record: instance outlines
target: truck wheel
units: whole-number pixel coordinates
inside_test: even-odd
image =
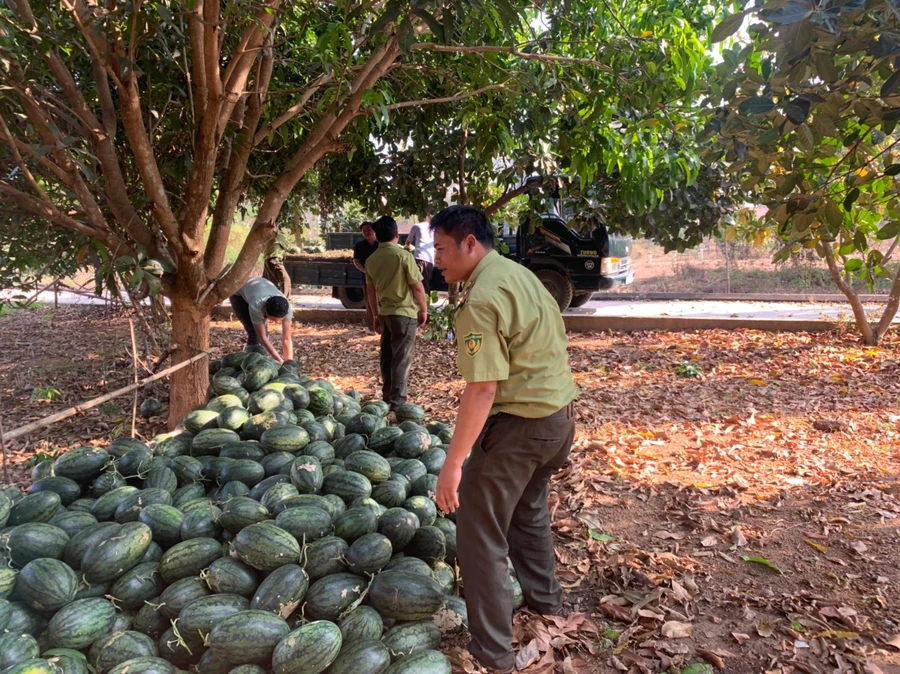
[[[593,292],[588,292],[586,293],[578,293],[574,295],[570,304],[570,308],[580,307],[590,301],[594,294]]]
[[[348,309],[365,309],[364,292],[364,288],[350,287],[343,286],[341,287],[336,287],[336,296],[344,307]]]
[[[549,292],[558,305],[562,313],[571,305],[573,297],[574,291],[572,284],[568,277],[557,271],[550,269],[540,269],[534,272],[538,278]]]

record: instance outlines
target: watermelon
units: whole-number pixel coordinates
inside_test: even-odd
[[[306,571],[296,564],[287,564],[271,572],[267,578],[261,583],[253,596],[250,607],[256,610],[270,611],[286,619],[297,609],[304,598],[309,586],[309,581]]]
[[[376,575],[370,587],[368,596],[371,603],[382,616],[404,621],[422,620],[429,619],[443,604],[443,594],[438,583],[432,577],[398,570],[389,570]]]
[[[372,451],[363,450],[352,453],[345,458],[344,468],[349,471],[353,471],[363,475],[373,484],[387,480],[391,475],[391,468],[389,463],[380,455]]]
[[[366,448],[366,437],[360,434],[347,432],[340,440],[336,440],[333,444],[335,452],[335,457],[342,459],[354,452],[362,450]]]
[[[300,494],[294,485],[289,482],[289,477],[284,475],[274,476],[280,478],[274,485],[271,478],[265,478],[271,482],[260,498],[260,502],[271,512],[277,515],[286,508],[284,507],[278,507],[290,499],[300,498]],[[251,498],[254,492],[251,489]]]
[[[245,527],[269,519],[269,513],[266,507],[260,503],[248,497],[236,497],[225,503],[219,522],[225,530],[235,534]]]
[[[412,540],[419,525],[418,517],[404,508],[396,507],[388,510],[378,518],[377,532],[388,538],[392,545],[392,549],[396,552],[403,551]]]
[[[350,420],[345,429],[347,434],[357,434],[369,437],[375,433],[379,426],[380,417],[372,414],[361,412]]]
[[[432,621],[442,634],[456,634],[461,632],[468,628],[468,619],[465,601],[457,597],[445,596],[441,607],[433,614]]]
[[[48,612],[57,611],[75,599],[78,586],[78,578],[73,570],[63,562],[52,558],[39,558],[28,563],[19,572],[16,583],[16,593],[19,598],[35,610]]]
[[[171,460],[170,466],[177,479],[180,484],[185,485],[200,482],[204,479],[205,475],[204,464],[197,458],[189,456],[178,456]]]
[[[258,665],[248,664],[240,665],[230,670],[227,674],[266,674],[266,670],[262,667]]]
[[[450,662],[444,654],[436,650],[425,650],[401,659],[386,670],[385,674],[452,674],[452,669]]]
[[[525,603],[524,592],[520,582],[515,575],[511,575],[511,582],[513,594],[514,605],[514,609],[520,609]]]
[[[409,459],[418,457],[426,451],[430,447],[431,443],[430,434],[424,430],[411,430],[404,433],[394,441],[393,450],[400,457]]]
[[[107,453],[112,457],[119,459],[126,453],[133,449],[150,449],[145,443],[139,440],[125,436],[115,439],[106,449]]]
[[[317,420],[307,421],[302,423],[302,427],[306,430],[310,438],[310,441],[330,442],[332,439],[332,433],[326,425]]]
[[[238,560],[228,557],[222,557],[212,562],[208,569],[202,571],[200,575],[205,581],[211,590],[216,593],[238,595],[249,598],[253,596],[258,584],[257,572]]]
[[[293,507],[282,511],[275,519],[275,524],[289,533],[300,542],[313,541],[331,533],[333,528],[330,514],[323,509],[313,506],[302,506],[300,507]]]
[[[17,632],[11,632],[0,635],[0,672],[18,664],[21,662],[33,659],[38,657],[40,653],[40,648],[37,641],[31,635]]]
[[[413,482],[412,487],[412,491],[413,495],[422,496],[426,496],[432,499],[435,499],[438,477],[437,475],[427,474]]]
[[[241,382],[234,377],[226,375],[219,375],[212,378],[211,385],[216,394],[221,397],[236,389],[241,388]],[[208,408],[212,409],[209,405]]]
[[[435,521],[433,526],[441,530],[445,534],[446,553],[445,560],[451,564],[455,564],[457,557],[457,547],[456,526],[454,522],[444,517],[438,517]]]
[[[189,577],[177,581],[168,586],[160,596],[158,602],[161,606],[161,613],[167,618],[172,619],[176,618],[184,607],[201,598],[211,594],[206,583],[199,577]]]
[[[393,553],[391,541],[383,535],[378,533],[370,533],[361,536],[352,543],[346,555],[347,564],[351,571],[360,575],[373,574],[383,568],[390,560]]]
[[[154,448],[153,450],[156,455],[172,459],[189,453],[193,435],[182,431],[175,431],[175,432],[158,436],[154,440]]]
[[[331,393],[320,385],[316,385],[307,388],[310,399],[308,409],[316,416],[326,415],[334,413],[334,399]]]
[[[22,568],[31,561],[40,558],[48,558],[61,559],[69,541],[69,536],[60,528],[49,524],[41,523],[30,523],[16,526],[9,535],[7,543],[10,560],[15,567]]]
[[[248,367],[244,366],[244,374],[243,387],[251,392],[255,392],[277,376],[278,365],[268,359],[264,359],[260,361],[255,361]]]
[[[197,575],[215,560],[223,556],[222,544],[214,538],[197,537],[177,544],[167,550],[161,558],[159,571],[162,578],[167,583]]]
[[[195,436],[203,430],[216,428],[216,422],[218,413],[212,410],[204,410],[196,410],[186,415],[183,421],[184,428],[191,434]]]
[[[297,489],[300,494],[310,494],[318,492],[322,487],[324,483],[324,478],[320,461],[317,458],[308,456],[298,456],[291,465],[290,472],[290,478],[292,483]]]
[[[250,459],[238,459],[226,465],[220,473],[220,481],[224,483],[236,481],[244,484],[248,487],[247,491],[265,478],[265,470],[262,465],[255,461]]]
[[[52,459],[47,459],[36,464],[32,470],[31,475],[32,480],[36,481],[47,477],[51,477],[55,476],[54,466],[56,462]]]
[[[436,561],[445,559],[446,555],[446,539],[443,531],[433,526],[420,526],[416,531],[411,542],[405,547],[405,553],[422,559],[430,564]]]
[[[209,497],[219,504],[223,505],[233,498],[249,496],[250,489],[243,481],[233,480],[224,483],[221,487],[210,492]]]
[[[62,559],[72,568],[76,570],[81,568],[84,556],[87,551],[96,547],[102,541],[112,536],[112,532],[118,531],[120,525],[110,522],[101,522],[84,529],[69,539],[64,548]]]
[[[154,540],[164,546],[170,546],[181,541],[181,529],[184,519],[184,514],[179,510],[171,505],[159,504],[150,504],[141,510],[137,519],[150,528]]]
[[[452,566],[442,561],[436,561],[432,566],[433,576],[441,586],[444,594],[453,594],[456,589],[456,574]]]
[[[53,492],[58,495],[63,506],[68,506],[80,497],[81,493],[81,487],[73,480],[69,478],[57,476],[45,477],[36,481],[28,488],[27,493],[30,494],[46,491]]]
[[[105,674],[122,663],[135,658],[154,657],[158,654],[155,642],[147,635],[134,631],[119,631],[110,633],[99,638],[91,646],[88,656],[88,660],[93,668],[100,674]]]
[[[148,635],[153,639],[158,639],[166,630],[170,623],[163,613],[160,605],[161,599],[157,598],[146,602],[138,611],[135,615],[133,626],[134,630]]]
[[[10,667],[4,671],[4,674],[60,674],[60,670],[57,666],[46,659],[41,659],[35,658],[22,661]]]
[[[171,494],[175,492],[178,486],[178,481],[174,472],[165,466],[156,466],[150,470],[143,484],[143,489],[149,489],[158,488],[167,491]]]
[[[75,651],[71,649],[51,649],[42,655],[59,674],[89,674],[86,658],[79,651]]]
[[[437,517],[437,508],[434,501],[424,496],[414,496],[407,499],[403,506],[405,509],[416,514],[419,520],[421,526],[431,526],[435,521]]]
[[[313,413],[306,409],[300,409],[294,411],[295,420],[293,423],[297,425],[302,425],[307,423],[316,421],[316,417]]]
[[[221,428],[212,427],[207,429],[199,431],[192,440],[191,447],[191,454],[194,456],[217,455],[219,450],[226,445],[232,443],[239,442],[241,438],[235,431]]]
[[[312,439],[309,433],[304,427],[293,425],[282,425],[280,426],[274,426],[263,432],[260,438],[260,444],[267,452],[271,453],[283,451],[294,453],[298,452],[307,446]]]
[[[322,674],[335,660],[341,651],[342,637],[340,629],[332,622],[324,621],[313,621],[291,632],[276,645],[272,658],[272,668],[275,674]],[[363,670],[358,670],[355,674],[368,674]]]
[[[251,567],[261,570],[270,571],[287,564],[295,564],[300,557],[300,547],[296,539],[287,532],[270,522],[261,522],[246,527],[239,532],[232,543],[232,556],[236,557]]]
[[[311,584],[307,592],[303,611],[305,616],[313,620],[326,620],[335,621],[359,599],[366,588],[366,581],[356,575],[347,573],[337,573],[319,579]]]
[[[251,393],[248,406],[249,411],[253,414],[258,414],[280,408],[286,399],[280,392],[270,388],[261,390]]]
[[[417,459],[402,459],[392,467],[392,472],[405,477],[411,485],[428,473],[427,468],[423,462]]]
[[[145,507],[151,504],[158,504],[171,505],[172,500],[172,496],[167,490],[156,488],[149,488],[137,491],[123,498],[116,509],[114,516],[115,521],[122,524],[132,522],[137,522],[141,511]]]
[[[89,496],[86,496],[78,499],[68,507],[68,512],[85,512],[90,513],[96,499]],[[2,501],[0,501],[0,522],[3,518],[2,507]],[[124,484],[124,477],[121,482]]]
[[[332,494],[341,497],[347,504],[358,498],[366,498],[370,496],[372,492],[372,483],[363,475],[350,471],[341,471],[331,475],[323,480],[322,489],[325,494]]]
[[[137,477],[142,478],[150,470],[154,456],[151,450],[144,446],[130,449],[120,458],[116,466],[118,472],[126,478],[133,478]]]
[[[123,525],[112,535],[98,542],[95,547],[86,551],[81,566],[85,581],[92,584],[113,581],[130,569],[138,564],[152,541],[152,530],[146,525],[139,522],[131,522]]]
[[[0,567],[0,599],[7,600],[14,590],[17,574],[16,569]],[[0,629],[5,629],[7,625],[0,625]]]
[[[376,610],[368,606],[359,606],[353,609],[342,618],[339,623],[344,645],[363,640],[380,639],[383,631],[383,620]]]
[[[391,628],[384,637],[383,642],[390,652],[392,659],[396,660],[425,650],[438,649],[443,634],[432,621],[424,620],[399,624]]]
[[[187,668],[197,663],[203,652],[202,640],[198,637],[184,633],[173,623],[157,641],[158,655],[174,666],[180,668]]]
[[[145,602],[159,595],[165,587],[158,570],[159,566],[158,562],[142,562],[134,567],[119,578],[111,587],[109,593],[114,600],[116,605],[125,610],[135,610],[140,608]]]
[[[281,618],[267,611],[247,610],[228,617],[218,622],[209,634],[209,647],[216,652],[218,656],[235,664],[269,663],[276,645],[291,631],[286,622]]]
[[[309,406],[310,398],[308,391],[301,385],[289,383],[284,388],[283,393],[288,400],[290,400],[295,410],[304,410]]]
[[[9,607],[10,612],[6,630],[11,633],[17,633],[40,634],[44,629],[48,622],[46,617],[23,603],[17,602],[10,602]]]
[[[305,456],[311,456],[317,458],[323,466],[331,464],[335,458],[335,451],[333,447],[329,442],[322,440],[314,440],[301,450],[301,454]]]
[[[368,413],[382,418],[387,416],[390,411],[390,405],[386,402],[382,400],[374,400],[366,403],[362,408],[362,412]]]
[[[231,443],[222,447],[219,453],[220,457],[236,459],[248,459],[259,463],[266,454],[265,451],[257,441],[241,441],[236,443]]]
[[[75,600],[58,611],[50,621],[46,632],[52,646],[57,647],[79,649],[91,645],[96,639],[110,631],[115,619],[116,609],[108,600],[97,598]]]
[[[223,513],[219,508],[207,502],[202,504],[186,513],[181,528],[181,537],[183,541],[199,538],[208,538],[215,539],[221,534],[222,528],[217,522]]]
[[[349,544],[344,540],[335,536],[329,536],[315,541],[304,548],[301,562],[309,577],[310,582],[314,582],[326,576],[346,571],[346,564],[343,557],[349,549]]]
[[[425,467],[428,473],[435,475],[439,475],[440,471],[444,464],[446,459],[446,451],[440,447],[431,447],[419,456],[419,460]]]
[[[177,670],[175,666],[163,659],[158,657],[139,657],[125,661],[107,672],[107,674],[176,674]]]
[[[41,491],[29,494],[13,505],[10,510],[7,523],[9,527],[29,523],[47,523],[61,506],[61,500],[60,495],[52,491]]]
[[[61,529],[67,533],[71,538],[83,530],[98,523],[95,517],[88,512],[78,511],[58,513],[48,523]]]
[[[415,573],[429,577],[433,577],[433,570],[428,564],[419,558],[402,555],[395,555],[386,566],[384,570],[401,570],[406,572]]]
[[[378,515],[369,508],[361,507],[348,508],[349,509],[337,517],[334,522],[334,534],[350,543],[366,534],[377,532],[378,522]]]
[[[395,474],[388,479],[374,486],[371,496],[373,500],[387,508],[393,508],[402,506],[407,499],[411,486],[409,482],[404,476]]]
[[[423,408],[417,405],[410,403],[404,403],[397,406],[394,411],[396,417],[398,422],[411,421],[418,423],[422,423],[425,418],[425,412]]]
[[[391,664],[391,655],[388,647],[379,640],[359,640],[344,646],[337,658],[329,669],[329,674],[357,674],[362,671],[371,674],[383,674]]]
[[[288,467],[289,468],[291,463],[295,460],[295,456],[289,452],[279,451],[271,454],[267,454],[260,462],[264,469],[267,478],[279,474],[283,468]]]
[[[203,641],[214,627],[226,618],[248,610],[249,602],[245,597],[232,594],[213,594],[192,601],[182,608],[178,616],[177,626],[181,635],[187,639]]]
[[[109,452],[98,448],[90,447],[83,447],[66,452],[58,457],[54,464],[54,474],[59,477],[68,478],[76,482],[85,482],[92,479],[101,472],[111,459]]]
[[[218,428],[230,431],[236,432],[240,431],[251,416],[247,410],[239,406],[229,406],[218,413],[216,422]]]
[[[240,398],[234,394],[224,393],[226,394],[221,394],[209,401],[205,408],[219,413],[220,417],[222,412],[229,409],[243,409],[243,404]],[[234,388],[240,388],[239,386]]]

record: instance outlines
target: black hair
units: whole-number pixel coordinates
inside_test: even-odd
[[[439,229],[445,234],[451,237],[459,244],[469,235],[473,235],[475,239],[487,248],[493,248],[495,241],[495,233],[485,213],[480,209],[466,205],[455,205],[444,209],[432,218],[430,222],[430,230],[433,232]]]
[[[265,305],[265,312],[268,317],[275,318],[281,318],[286,316],[290,307],[288,300],[285,297],[278,295],[266,298]]]
[[[382,216],[373,223],[373,227],[376,237],[379,242],[391,242],[397,237],[398,229],[396,221],[391,216]]]
[[[369,227],[373,227],[373,223],[370,221],[363,221],[360,226],[360,230],[361,230],[368,226]]]

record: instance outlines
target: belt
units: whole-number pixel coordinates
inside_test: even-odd
[[[573,418],[575,413],[574,405],[575,401],[573,400],[564,407],[560,409],[556,412],[550,415],[546,418],[564,417],[568,419],[569,418]]]

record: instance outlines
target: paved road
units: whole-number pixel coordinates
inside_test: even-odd
[[[804,329],[825,329],[836,320],[852,320],[852,314],[847,303],[781,302],[730,301],[716,300],[621,300],[594,300],[579,308],[569,309],[564,316],[571,329],[675,329],[715,327],[754,327],[758,325],[764,329]],[[356,317],[361,311],[347,312],[338,300],[326,295],[296,295],[291,298],[295,308],[301,311],[301,317],[315,315],[320,321],[334,311],[336,318]],[[58,302],[65,304],[103,304],[105,299],[61,291]],[[38,298],[40,302],[53,303],[53,292],[44,292]],[[880,311],[884,306],[876,304],[871,307],[873,311]],[[13,293],[4,290],[0,297],[8,297]],[[894,321],[900,321],[900,315]]]

